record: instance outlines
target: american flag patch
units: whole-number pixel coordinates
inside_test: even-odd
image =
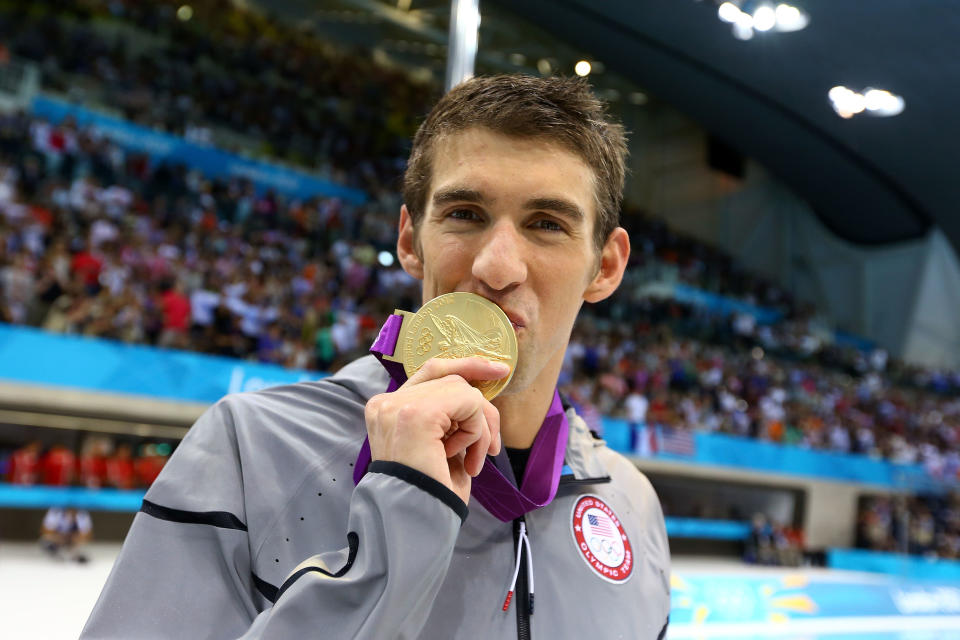
[[[614,584],[621,584],[627,581],[632,574],[634,562],[632,545],[622,524],[611,508],[597,495],[583,495],[577,501],[573,508],[571,516],[573,540],[576,550],[593,572],[601,579]]]
[[[617,537],[617,534],[613,530],[607,518],[602,518],[594,514],[587,514],[587,520],[591,526],[591,530],[595,533],[605,537]]]

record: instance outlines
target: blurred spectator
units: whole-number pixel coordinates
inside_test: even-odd
[[[149,487],[156,479],[163,467],[170,453],[170,449],[169,445],[163,444],[149,444],[141,447],[139,455],[134,464],[138,486],[145,487]]]
[[[753,564],[799,567],[803,561],[803,536],[801,530],[777,523],[761,512],[752,517],[750,533],[744,547],[744,561]]]
[[[646,423],[646,416],[649,405],[649,401],[637,390],[637,383],[635,378],[627,378],[629,392],[624,400],[624,404],[626,412],[626,418],[630,427],[630,436],[629,451],[634,452],[638,451],[639,447],[639,436]]]
[[[93,489],[105,486],[107,477],[106,460],[110,445],[109,440],[101,436],[87,437],[82,447],[79,462],[79,479],[81,486]]]
[[[41,459],[42,477],[42,484],[54,486],[69,486],[73,483],[76,473],[76,457],[72,451],[63,445],[54,444]]]
[[[163,319],[162,324],[162,330],[158,342],[159,346],[167,346],[184,349],[188,347],[188,330],[190,325],[191,311],[191,303],[185,292],[184,287],[180,281],[178,279],[161,294],[158,304]]]
[[[47,511],[42,524],[40,542],[41,548],[52,557],[63,560],[70,559],[79,563],[88,563],[88,557],[85,553],[86,546],[92,538],[92,521],[87,511],[73,508],[52,508]]]
[[[108,457],[105,462],[106,478],[107,484],[112,487],[120,489],[130,489],[134,487],[136,482],[134,463],[132,455],[132,447],[128,444],[124,443],[117,446],[112,456]]]
[[[42,449],[42,444],[38,441],[32,441],[14,452],[10,458],[9,471],[9,481],[14,484],[31,485],[36,484],[40,479],[40,456]]]

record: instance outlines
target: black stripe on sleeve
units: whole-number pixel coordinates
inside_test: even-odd
[[[448,506],[460,517],[461,525],[468,515],[467,505],[451,490],[438,481],[423,473],[400,463],[378,460],[371,463],[368,469],[368,473],[379,473],[393,476],[403,480],[417,487],[438,499]]]
[[[235,529],[247,532],[247,526],[232,513],[221,511],[198,512],[175,509],[159,505],[144,499],[140,511],[158,519],[174,522],[196,524],[200,524],[228,529]]]
[[[260,593],[265,598],[272,603],[275,602],[278,596],[278,588],[275,586],[265,581],[255,574],[252,575],[254,585]]]
[[[342,577],[351,568],[355,561],[359,545],[359,537],[357,533],[350,531],[347,536],[349,549],[347,562],[340,570],[335,573],[330,573],[328,570],[318,566],[311,566],[303,567],[287,578],[277,592],[274,602],[302,576],[308,573],[315,572],[334,578]]]
[[[669,622],[669,615],[661,631],[658,635],[656,640],[664,640],[668,628]]]

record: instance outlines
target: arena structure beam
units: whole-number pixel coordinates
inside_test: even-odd
[[[451,0],[451,9],[447,66],[445,81],[445,90],[449,91],[453,87],[474,76],[474,68],[478,45],[478,34],[480,21],[479,0]]]
[[[151,438],[180,439],[185,435],[189,427],[209,405],[202,403],[168,401],[132,395],[91,392],[38,385],[29,385],[5,382],[0,385],[0,425],[9,425],[116,434]]]

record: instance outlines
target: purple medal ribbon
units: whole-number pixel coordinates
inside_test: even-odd
[[[472,480],[471,495],[493,515],[504,522],[509,522],[533,510],[548,505],[556,495],[569,433],[569,425],[556,390],[552,402],[533,444],[524,475],[519,488],[508,479],[488,456],[479,475]],[[407,380],[403,364],[383,359],[383,354],[394,354],[402,322],[402,316],[392,314],[387,320],[370,350],[389,373],[390,379],[386,392],[393,392]],[[355,465],[353,478],[356,485],[366,473],[371,459],[369,440],[365,438]]]

